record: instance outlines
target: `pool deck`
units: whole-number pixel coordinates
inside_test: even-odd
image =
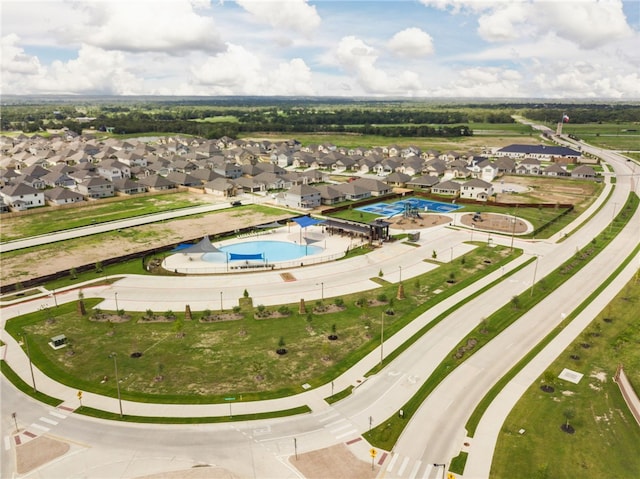
[[[287,261],[276,261],[265,263],[261,260],[233,261],[226,263],[211,262],[202,259],[203,253],[191,253],[179,252],[166,258],[163,262],[163,267],[167,270],[185,274],[230,274],[242,272],[283,269],[332,261],[344,256],[347,250],[356,247],[363,243],[362,239],[325,233],[323,227],[319,225],[304,228],[284,226],[279,228],[262,231],[223,241],[213,243],[218,248],[231,244],[258,241],[280,241],[321,247],[322,251],[318,254],[310,255]]]

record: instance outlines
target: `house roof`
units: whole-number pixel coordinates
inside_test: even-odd
[[[543,145],[528,145],[514,144],[503,147],[497,151],[507,153],[525,154],[527,155],[534,154],[538,155],[561,156],[573,156],[577,157],[582,156],[580,152],[567,147]]]

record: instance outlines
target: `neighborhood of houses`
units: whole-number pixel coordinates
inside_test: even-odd
[[[237,140],[225,137],[213,140],[187,137],[164,137],[121,140],[112,138],[98,139],[92,135],[77,135],[69,131],[46,138],[40,135],[0,136],[0,211],[5,212],[22,211],[31,208],[69,204],[122,195],[187,188],[230,199],[244,193],[271,195],[272,202],[288,207],[306,210],[321,206],[385,195],[397,187],[425,191],[451,199],[460,198],[488,201],[495,194],[493,181],[506,174],[554,176],[596,180],[597,174],[580,152],[561,146],[515,144],[478,153],[428,150],[412,147],[387,146],[367,148],[347,148],[326,144],[303,146],[294,140],[280,142]]]

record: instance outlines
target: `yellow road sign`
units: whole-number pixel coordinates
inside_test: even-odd
[[[82,391],[78,391],[77,393],[77,397],[80,399],[82,399]]]
[[[377,451],[376,450],[372,448],[371,450],[370,448],[370,454],[373,459],[377,454]]]

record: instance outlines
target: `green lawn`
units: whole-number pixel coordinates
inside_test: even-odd
[[[190,193],[174,193],[149,196],[135,196],[113,202],[92,202],[82,207],[76,208],[60,209],[52,207],[45,207],[38,210],[35,214],[23,215],[12,218],[3,219],[3,227],[0,233],[0,241],[6,241],[29,237],[53,232],[139,216],[204,204],[204,202],[198,201]]]
[[[548,372],[531,386],[507,418],[498,441],[491,472],[492,479],[523,477],[531,478],[576,477],[587,479],[599,479],[605,477],[640,477],[640,456],[637,451],[640,440],[640,428],[633,418],[624,402],[617,386],[611,379],[618,364],[623,364],[636,391],[640,391],[640,326],[637,315],[640,299],[640,280],[637,275],[593,322],[588,328],[550,367]],[[585,375],[577,385],[556,378],[564,367]],[[568,423],[576,429],[574,434],[565,433],[559,428],[566,420],[567,410],[574,412]],[[556,389],[551,393],[544,393],[539,387],[551,377],[555,378],[551,384]],[[577,360],[570,357],[579,356]]]
[[[598,124],[594,123],[582,124],[575,124],[569,123],[563,125],[563,134],[569,134],[574,135],[592,145],[613,150],[637,150],[640,143],[640,126],[635,123],[606,123]]]
[[[509,249],[483,245],[465,257],[465,263],[444,264],[421,278],[405,283],[406,300],[395,300],[397,285],[389,284],[374,291],[342,297],[346,310],[324,314],[311,311],[317,304],[307,304],[308,314],[298,314],[298,303],[287,305],[291,312],[290,316],[256,320],[248,311],[240,320],[201,322],[202,313],[194,311],[194,321],[184,321],[182,312],[178,312],[178,321],[159,323],[140,321],[142,313],[130,315],[125,322],[96,321],[78,316],[75,304],[64,305],[10,320],[6,328],[13,336],[27,333],[35,363],[49,375],[75,388],[115,395],[113,380],[101,383],[105,376],[112,378],[113,364],[107,354],[117,352],[123,398],[143,400],[148,397],[160,402],[204,402],[219,401],[231,394],[249,400],[287,395],[302,391],[304,382],[316,386],[326,383],[351,366],[379,344],[380,323],[383,312],[393,308],[395,314],[385,319],[385,337],[394,334],[426,308],[501,265],[509,256]],[[55,351],[47,345],[51,337],[63,333],[71,340],[71,347]],[[275,354],[281,336],[289,352],[283,356]],[[335,323],[338,341],[326,339]],[[416,250],[418,257],[430,257],[431,251]],[[452,273],[457,281],[453,284],[447,283]],[[130,357],[133,352],[142,352],[141,358]],[[438,296],[431,292],[442,288]],[[96,302],[87,300],[88,307]],[[333,301],[325,299],[325,306]],[[156,311],[159,316],[166,312]]]

